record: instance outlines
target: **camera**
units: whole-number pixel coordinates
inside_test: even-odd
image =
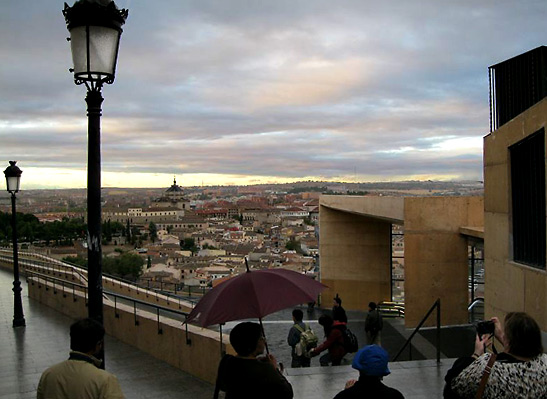
[[[493,321],[489,320],[485,321],[482,321],[478,322],[476,326],[477,334],[480,336],[487,334],[492,335],[490,334],[494,334],[495,329],[495,325]]]

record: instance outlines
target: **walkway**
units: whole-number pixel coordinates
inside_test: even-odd
[[[69,348],[68,328],[72,320],[56,311],[28,298],[26,283],[22,282],[23,292],[23,305],[27,326],[23,328],[12,328],[13,310],[12,274],[0,268],[0,391],[3,399],[20,399],[35,398],[37,385],[42,371],[51,365],[66,359]],[[212,397],[213,387],[206,383],[115,339],[106,337],[106,368],[117,376],[127,398],[198,399]],[[442,397],[443,377],[453,361],[443,359],[440,366],[431,360],[391,363],[392,374],[384,379],[386,384],[401,390],[407,399]],[[332,368],[287,369],[287,373],[295,392],[295,398],[312,399],[332,398],[344,386],[346,379],[357,378],[357,372],[348,365]],[[287,329],[290,325],[285,312],[268,317],[265,328],[270,340],[278,350],[283,347]],[[352,318],[356,315],[350,314],[350,324],[363,322]],[[288,356],[281,350],[280,358],[287,363]]]

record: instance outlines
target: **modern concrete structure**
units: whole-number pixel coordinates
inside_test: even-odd
[[[511,311],[523,311],[535,317],[547,339],[547,287],[546,254],[547,228],[545,131],[547,122],[547,46],[542,46],[495,65],[489,68],[490,83],[491,131],[484,139],[485,215],[485,317],[502,316]]]
[[[408,328],[416,326],[434,303],[437,298],[441,298],[442,308],[441,320],[444,325],[468,323],[468,237],[481,238],[483,222],[483,197],[382,197],[322,196],[320,202],[320,239],[321,281],[330,287],[322,295],[324,307],[337,293],[342,297],[344,306],[349,309],[365,309],[369,301],[391,301],[391,224],[405,225],[405,296],[406,300],[405,323]]]
[[[489,68],[490,83],[491,133],[484,138],[484,197],[423,197],[405,198],[322,196],[320,202],[320,245],[322,281],[331,287],[324,294],[325,302],[339,292],[347,309],[365,308],[367,301],[391,300],[390,279],[391,223],[404,225],[405,304],[405,322],[407,327],[415,326],[437,297],[442,299],[442,324],[467,323],[468,279],[469,245],[484,244],[485,304],[485,318],[500,317],[511,311],[525,311],[535,318],[547,337],[547,219],[546,148],[545,131],[547,123],[547,46],[542,46]]]
[[[525,311],[534,317],[543,331],[547,331],[547,273],[545,267],[545,252],[543,252],[543,266],[539,265],[532,266],[522,261],[515,260],[514,221],[518,217],[515,213],[512,191],[512,173],[511,150],[516,144],[524,142],[528,138],[535,134],[545,135],[545,128],[547,124],[547,98],[528,109],[484,138],[485,213],[485,317],[497,316],[501,317],[509,311]],[[541,150],[543,154],[540,167],[545,168],[545,143]],[[543,185],[536,188],[545,194],[546,188],[544,180]],[[531,234],[528,240],[534,240],[535,234]],[[547,243],[542,239],[543,249]],[[543,208],[543,219],[546,212]]]

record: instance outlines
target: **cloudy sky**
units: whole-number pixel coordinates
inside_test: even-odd
[[[162,187],[170,185],[174,174],[181,185],[242,184],[304,180],[373,181],[420,179],[482,179],[482,138],[489,130],[488,66],[546,43],[547,3],[543,0],[472,0],[373,1],[273,0],[116,0],[118,7],[130,9],[122,36],[116,81],[103,89],[102,146],[103,186]],[[72,64],[61,0],[2,0],[0,8],[0,160],[7,166],[9,160],[16,159],[23,172],[22,188],[85,187],[87,154],[85,87],[74,85],[69,69]]]

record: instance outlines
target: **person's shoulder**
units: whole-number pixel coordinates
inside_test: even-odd
[[[59,372],[62,372],[68,366],[69,362],[69,360],[64,360],[49,367],[42,373],[42,377],[51,374],[55,374]]]
[[[293,329],[300,332],[300,329],[305,330],[307,325],[302,321],[300,322],[294,323],[291,328],[292,329]]]
[[[221,360],[219,364],[219,368],[229,367],[229,366],[235,362],[237,362],[237,358],[234,356],[229,354],[225,354],[221,359]]]
[[[354,386],[350,388],[344,389],[337,394],[333,399],[350,399],[356,397],[354,398],[360,397],[354,392],[355,390]]]
[[[402,393],[398,390],[394,388],[388,387],[386,387],[389,393],[388,399],[404,399],[404,397]]]
[[[547,355],[546,353],[542,353],[530,361],[530,362],[535,364],[534,368],[535,367],[540,367],[538,368],[543,369],[547,370]]]
[[[547,362],[547,353],[543,353],[539,355],[538,354],[537,360],[544,362]]]

